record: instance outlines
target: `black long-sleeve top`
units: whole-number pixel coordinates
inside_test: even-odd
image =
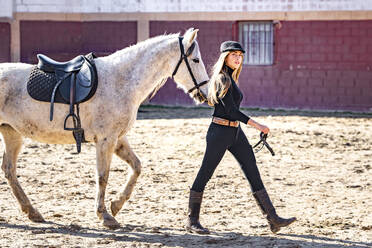
[[[239,110],[240,104],[243,98],[243,94],[236,84],[232,77],[233,70],[226,66],[224,70],[231,80],[231,84],[227,92],[223,98],[219,99],[218,103],[214,105],[214,111],[213,116],[225,119],[232,121],[236,121],[237,120],[246,124],[250,118]]]

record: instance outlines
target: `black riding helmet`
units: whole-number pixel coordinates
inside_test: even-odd
[[[235,41],[226,41],[222,43],[220,47],[220,52],[222,53],[228,51],[242,51],[240,52],[245,53],[245,51],[242,47],[240,43]]]

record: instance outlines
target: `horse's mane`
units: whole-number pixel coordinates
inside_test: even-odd
[[[172,33],[170,34],[165,34],[156,36],[145,40],[138,43],[125,48],[117,51],[109,56],[115,56],[120,55],[117,57],[122,57],[124,53],[125,54],[133,54],[133,52],[137,52],[152,46],[156,43],[160,42],[167,39],[179,37],[180,33]],[[151,94],[150,98],[151,100],[158,91],[166,82],[168,78],[164,78],[160,80],[159,80]]]
[[[165,34],[156,36],[137,43],[138,44],[131,45],[123,49],[119,50],[112,54],[107,56],[113,56],[124,53],[130,53],[137,50],[141,50],[153,45],[153,44],[166,39],[167,38],[179,37],[180,33],[172,33],[170,34]]]
[[[170,40],[171,38],[175,38],[181,35],[179,34],[181,33],[173,33],[169,34],[165,34],[156,36],[137,43],[137,44],[132,45],[125,48],[117,51],[106,57],[115,57],[119,59],[122,58],[127,57],[124,55],[133,55],[137,56],[138,52],[143,51],[143,50],[153,46],[155,44],[160,42],[164,40]],[[151,94],[150,99],[154,97],[161,87],[166,83],[168,78],[163,78],[157,82],[155,87]]]

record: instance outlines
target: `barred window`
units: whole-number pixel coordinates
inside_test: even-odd
[[[239,38],[240,42],[243,46],[246,52],[243,63],[250,65],[272,65],[274,60],[273,55],[274,38],[273,35],[273,22],[239,22]]]

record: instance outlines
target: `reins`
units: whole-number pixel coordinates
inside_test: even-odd
[[[273,150],[267,142],[266,140],[268,135],[269,134],[264,134],[262,131],[260,134],[260,140],[257,144],[252,147],[255,148],[260,144],[262,143],[261,147],[256,150],[255,152],[257,152],[261,150],[264,146],[269,150],[272,156],[275,156],[275,152]]]

